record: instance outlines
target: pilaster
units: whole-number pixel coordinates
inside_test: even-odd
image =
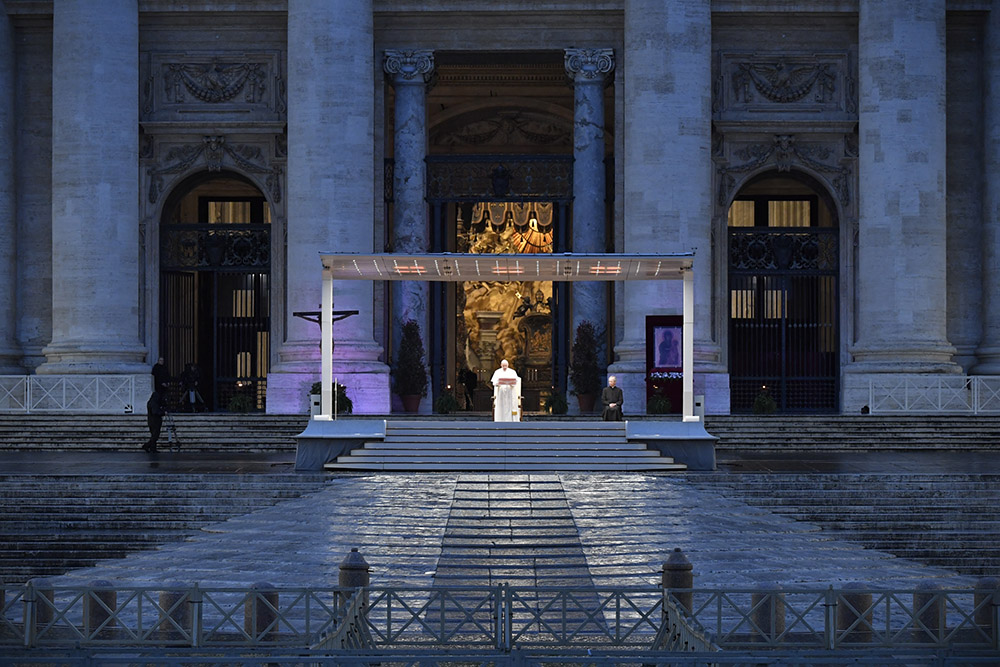
[[[318,254],[324,250],[371,252],[373,247],[374,158],[373,137],[373,17],[371,0],[288,0],[288,100],[287,217],[285,339],[278,350],[278,363],[268,375],[268,412],[306,412],[309,386],[320,377],[320,333],[317,324],[294,316],[295,311],[319,311],[321,302],[321,265]],[[373,285],[363,281],[351,281],[336,286],[333,307],[337,310],[356,310],[360,313],[335,323],[334,330],[333,375],[346,386],[356,413],[381,414],[389,412],[388,367],[378,360],[382,349],[374,342],[371,310]]]
[[[668,3],[651,0],[625,0],[625,49],[622,66],[625,82],[624,216],[626,221],[624,252],[671,252],[695,250],[694,277],[695,392],[705,391],[710,412],[728,412],[728,381],[721,366],[719,344],[712,339],[711,196],[711,0],[684,0]],[[617,360],[608,371],[616,373],[632,411],[645,412],[645,315],[681,314],[683,301],[681,281],[666,283],[625,282],[624,336],[616,345]]]
[[[574,149],[572,247],[574,252],[601,253],[606,251],[606,206],[604,116],[604,90],[607,77],[614,67],[614,54],[612,49],[574,49],[565,49],[564,65],[574,87],[574,122],[573,141]],[[581,322],[590,321],[598,332],[602,344],[607,337],[608,286],[602,283],[575,282],[571,284],[572,304],[572,336]],[[601,344],[597,360],[603,365],[607,357],[606,345]]]
[[[976,374],[1000,375],[1000,295],[996,286],[1000,283],[1000,7],[995,2],[989,13],[984,50],[986,75],[984,79],[984,154],[985,172],[984,176],[983,237],[983,298],[982,305],[983,331],[982,340],[977,352],[980,363],[973,369]]]
[[[17,284],[16,265],[16,227],[15,150],[15,62],[12,29],[4,5],[0,1],[0,238],[5,239],[0,245],[0,373],[20,373],[20,351],[16,341],[16,288]]]
[[[53,7],[53,80],[52,201],[52,341],[43,351],[48,360],[37,369],[39,373],[148,373],[144,349],[139,340],[138,273],[138,11],[137,0],[111,0],[98,4],[83,0],[66,0]]]

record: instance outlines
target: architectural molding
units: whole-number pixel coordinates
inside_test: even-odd
[[[520,111],[500,111],[490,117],[477,119],[459,127],[448,127],[447,131],[434,133],[431,137],[431,144],[437,146],[506,146],[527,144],[542,146],[572,146],[573,138],[573,129],[571,124],[552,117]]]
[[[720,53],[718,57],[718,72],[713,87],[713,112],[720,114],[776,112],[822,112],[855,117],[857,113],[857,89],[850,52],[842,51],[829,53]]]

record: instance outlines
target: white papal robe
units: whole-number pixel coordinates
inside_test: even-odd
[[[515,421],[520,421],[520,406],[521,380],[515,371],[509,368],[505,369],[499,368],[494,373],[491,379],[494,393],[494,421],[498,422]],[[517,381],[515,385],[501,384],[499,379],[513,379]]]

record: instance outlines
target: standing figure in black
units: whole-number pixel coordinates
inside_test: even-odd
[[[165,359],[161,355],[153,367],[151,373],[153,377],[153,391],[160,392],[165,398],[170,378],[169,372],[165,364]]]
[[[608,379],[608,386],[602,390],[601,399],[604,407],[602,415],[604,421],[623,421],[622,405],[623,399],[623,392],[621,388],[616,387],[616,377],[611,375]]]
[[[157,453],[157,442],[161,429],[163,420],[164,408],[160,392],[154,390],[147,402],[147,422],[150,433],[150,437],[146,443],[141,448],[150,453]]]
[[[203,407],[205,403],[198,390],[199,374],[197,366],[193,362],[186,365],[184,372],[181,374],[181,381],[186,403],[191,412],[197,412],[199,404]]]
[[[464,388],[464,394],[466,410],[472,410],[474,406],[474,393],[478,380],[476,373],[468,368],[462,368],[459,372],[459,379]]]

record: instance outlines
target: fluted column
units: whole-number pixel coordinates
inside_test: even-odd
[[[997,288],[1000,283],[1000,7],[995,2],[990,12],[986,31],[985,66],[986,70],[984,104],[984,164],[985,168],[984,185],[983,254],[983,331],[982,340],[977,352],[980,363],[973,369],[976,374],[1000,375],[1000,295]]]
[[[572,250],[579,253],[603,253],[606,249],[606,206],[604,116],[604,89],[607,76],[614,66],[614,54],[612,48],[602,49],[565,49],[564,65],[574,85],[574,159],[573,182]],[[607,283],[575,282],[571,284],[572,304],[572,335],[582,321],[590,321],[599,333],[601,345],[598,359],[602,364],[606,358],[605,334],[607,330]]]
[[[395,95],[394,116],[394,195],[392,239],[392,250],[398,253],[422,253],[428,251],[429,234],[428,213],[426,199],[426,173],[425,160],[427,152],[426,87],[434,67],[433,52],[428,50],[403,51],[386,49],[384,57],[384,69],[389,74]],[[403,323],[411,319],[417,321],[427,350],[428,322],[428,282],[391,282],[392,304],[392,355],[397,355]],[[422,401],[422,407],[429,410],[431,401]]]
[[[12,30],[3,1],[0,0],[0,238],[5,239],[0,245],[0,373],[20,373],[20,351],[16,341],[16,239],[15,142],[15,62]]]
[[[272,412],[305,412],[309,387],[320,375],[320,339],[317,324],[292,316],[293,311],[319,311],[321,302],[321,251],[371,253],[374,247],[374,198],[373,95],[374,86],[373,19],[371,0],[288,0],[288,98],[287,227],[285,337],[279,350],[279,364],[268,376],[268,410]],[[335,323],[333,374],[347,389],[356,413],[387,413],[389,408],[388,367],[378,360],[382,351],[373,338],[372,282],[343,280],[334,287],[334,310],[359,310],[359,314]]]
[[[852,372],[899,373],[959,372],[946,333],[946,245],[945,0],[861,0],[859,20],[860,139],[859,166],[860,236],[857,296],[858,308],[858,342],[852,349],[854,363],[847,370]]]
[[[625,53],[619,68],[625,78],[624,251],[638,253],[697,251],[694,265],[695,393],[705,393],[708,412],[729,412],[728,379],[719,364],[719,346],[711,338],[711,66],[711,0],[687,0],[665,3],[655,0],[625,0]],[[683,314],[683,289],[681,281],[664,282],[625,282],[624,287],[624,336],[615,347],[618,360],[611,368],[625,392],[627,411],[645,412],[645,315]]]
[[[42,351],[48,360],[37,369],[39,373],[149,373],[144,349],[139,340],[138,287],[138,0],[110,0],[96,4],[88,0],[62,0],[53,5],[52,150],[52,342]]]

